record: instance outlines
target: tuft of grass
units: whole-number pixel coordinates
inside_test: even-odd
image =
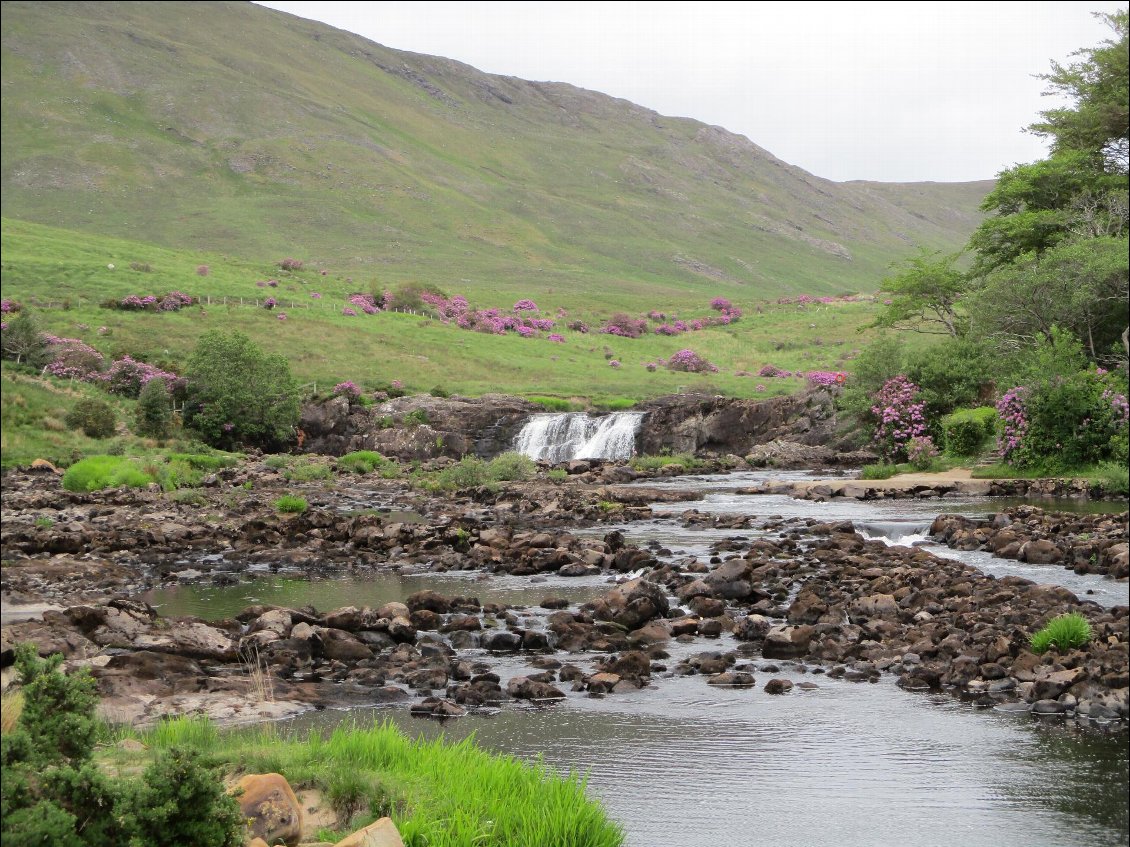
[[[568,476],[566,469],[557,468],[547,471],[546,475],[548,479],[556,483],[564,482]]]
[[[290,467],[296,461],[296,457],[285,454],[275,454],[267,457],[264,461],[264,466],[272,470],[282,470]]]
[[[0,733],[7,734],[15,728],[24,707],[24,694],[18,690],[10,690],[5,692],[0,697]]]
[[[293,463],[282,471],[283,476],[287,481],[302,482],[324,480],[332,478],[332,470],[330,466],[318,460],[306,459]]]
[[[1092,639],[1092,630],[1088,621],[1080,613],[1072,612],[1055,617],[1042,629],[1030,637],[1030,645],[1033,653],[1042,654],[1053,646],[1058,650],[1062,651],[1082,646]]]
[[[527,400],[543,407],[546,411],[553,412],[571,412],[580,410],[579,405],[571,401],[564,398],[549,396],[535,395],[526,397]]]
[[[637,470],[656,470],[671,465],[678,465],[687,469],[698,467],[704,463],[690,454],[672,454],[670,455],[646,455],[633,457],[630,461],[630,466]]]
[[[365,474],[382,467],[390,461],[380,454],[374,451],[356,451],[340,457],[336,460],[336,467],[339,471],[358,474]]]
[[[147,746],[155,749],[166,750],[176,747],[188,747],[204,753],[212,752],[220,746],[220,734],[216,727],[208,718],[201,716],[180,716],[160,721],[151,729],[141,734],[141,741]]]
[[[281,513],[301,514],[307,510],[308,504],[306,500],[300,496],[290,495],[283,495],[276,500],[274,504],[277,511]]]
[[[1104,495],[1126,497],[1130,492],[1130,469],[1127,465],[1114,462],[1106,462],[1097,466],[1092,474],[1086,477],[1091,486],[1099,489]]]
[[[899,473],[899,469],[897,465],[882,463],[877,464],[871,464],[863,466],[859,478],[863,480],[884,480],[892,477]]]
[[[62,485],[66,490],[76,492],[89,492],[118,487],[143,487],[154,481],[152,477],[130,460],[122,456],[90,456],[72,465],[63,475]]]
[[[487,472],[491,479],[495,481],[517,481],[531,479],[536,474],[536,466],[532,459],[522,454],[514,452],[505,452],[494,458],[488,463]]]

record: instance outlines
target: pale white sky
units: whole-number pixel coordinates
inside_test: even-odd
[[[624,98],[667,115],[690,117],[743,134],[785,161],[832,180],[957,181],[993,178],[1002,168],[1044,157],[1044,142],[1021,131],[1055,101],[1042,95],[1046,83],[1034,77],[1079,48],[1095,46],[1113,32],[1089,13],[1114,11],[1126,4],[1106,1],[1080,2],[399,2],[264,2],[259,4],[347,30],[389,47],[454,58],[487,72],[529,79],[561,81]]]

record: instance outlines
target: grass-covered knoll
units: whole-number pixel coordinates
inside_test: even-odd
[[[721,287],[725,296],[870,289],[889,261],[909,253],[916,242],[943,249],[957,248],[981,219],[976,207],[990,184],[882,186],[832,183],[789,166],[741,136],[690,119],[665,117],[613,97],[560,83],[541,83],[485,74],[453,61],[390,49],[333,28],[246,3],[123,3],[67,4],[5,2],[2,214],[74,229],[253,258],[293,256],[365,281],[464,284],[470,294],[494,291],[507,299],[570,290],[603,304],[624,296],[667,299]]]
[[[289,738],[270,728],[222,733],[202,719],[175,719],[140,736],[155,752],[180,746],[200,751],[234,772],[280,772],[296,789],[317,788],[338,814],[339,828],[321,833],[323,840],[334,840],[383,815],[391,815],[408,847],[526,847],[543,844],[558,847],[613,847],[622,843],[621,829],[607,818],[599,803],[585,797],[584,781],[573,776],[562,776],[539,764],[530,765],[512,757],[487,754],[470,738],[457,743],[410,739],[390,723],[344,726],[327,733],[312,732],[305,737]]]

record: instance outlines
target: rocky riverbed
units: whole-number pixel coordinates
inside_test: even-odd
[[[607,696],[646,689],[661,697],[665,677],[695,675],[707,684],[787,693],[791,682],[774,676],[774,663],[863,682],[893,673],[905,688],[945,690],[974,701],[1104,722],[1126,720],[1130,685],[1127,608],[1104,609],[1063,589],[1013,577],[994,579],[963,563],[863,538],[851,524],[733,517],[727,525],[735,532],[705,556],[683,556],[628,544],[620,533],[582,528],[649,517],[649,502],[694,498],[695,492],[617,485],[639,475],[627,468],[574,463],[566,482],[535,481],[437,499],[397,481],[346,478],[296,487],[251,464],[219,474],[194,502],[175,502],[156,491],[116,491],[79,495],[62,491],[53,473],[5,475],[2,586],[6,603],[55,603],[38,619],[5,626],[0,663],[10,664],[12,644],[28,639],[95,673],[108,715],[142,723],[164,714],[204,711],[224,721],[259,720],[313,707],[402,702],[416,713],[449,716],[514,700],[542,702],[573,696]],[[394,570],[504,574],[535,580],[549,575],[610,582],[581,605],[547,593],[535,607],[480,601],[471,591],[455,596],[427,590],[376,608],[315,609],[250,606],[228,619],[166,618],[136,598],[152,585],[199,581],[228,582],[271,568],[305,576]],[[1028,637],[1052,617],[1074,610],[1088,618],[1096,637],[1082,649],[1036,656],[1028,650]],[[1125,517],[1078,530],[1092,541],[1101,524],[1103,561],[1126,537]],[[299,516],[277,516],[270,505],[281,490],[301,492],[313,506]],[[1035,522],[1049,532],[1063,523],[1045,515]],[[723,634],[738,647],[718,650]]]

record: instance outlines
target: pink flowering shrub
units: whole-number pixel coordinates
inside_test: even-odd
[[[196,274],[200,276],[208,276],[210,272],[210,269],[208,265],[200,265],[196,267]]]
[[[274,308],[278,305],[278,301],[273,297],[269,297],[264,300],[263,304],[263,308],[270,310]]]
[[[52,358],[44,370],[52,375],[61,378],[89,381],[97,378],[101,371],[105,361],[102,354],[79,339],[43,335],[48,345],[48,353]]]
[[[276,316],[279,321],[286,321],[288,317],[285,312],[279,312]]]
[[[283,259],[278,263],[278,267],[283,270],[292,271],[300,271],[304,266],[304,262],[300,260],[288,257]]]
[[[567,328],[578,333],[585,334],[589,332],[589,327],[584,322],[577,320],[567,323]]]
[[[927,435],[912,437],[907,444],[906,449],[908,461],[916,470],[923,471],[928,470],[939,453],[931,437]]]
[[[649,372],[655,372],[658,367],[658,363],[654,362],[647,362],[645,365],[646,370]]]
[[[925,403],[917,399],[919,388],[904,375],[899,375],[888,380],[876,395],[870,414],[877,420],[873,441],[882,456],[889,461],[895,462],[907,459],[907,447],[913,438],[925,436],[927,432],[924,414]]]
[[[806,374],[808,384],[812,386],[830,386],[843,385],[846,381],[847,375],[843,372],[813,371]]]
[[[309,296],[313,299],[320,299],[322,298],[322,294],[318,292],[311,292]]]
[[[134,398],[138,397],[142,388],[152,380],[157,379],[164,381],[167,389],[178,379],[177,375],[144,362],[137,361],[127,355],[120,359],[113,361],[108,370],[98,378],[109,393]]]
[[[352,294],[348,299],[351,304],[366,314],[377,314],[380,310],[373,295],[362,293]]]
[[[529,299],[521,299],[513,305],[513,312],[532,311],[539,311],[537,304],[533,301]]]
[[[19,312],[23,306],[17,302],[10,299],[0,300],[0,313],[7,314]]]
[[[349,307],[345,307],[342,311],[342,316],[357,316],[357,312],[353,309]]]
[[[332,391],[333,396],[346,396],[350,398],[355,398],[360,396],[361,390],[353,381],[345,381],[335,385]]]
[[[609,366],[615,369],[619,369],[621,366],[621,361],[613,359],[608,362]]]
[[[139,311],[144,310],[167,312],[177,311],[200,301],[196,298],[181,291],[171,291],[161,296],[151,295],[139,295],[131,294],[116,303],[111,302],[106,304],[123,310]]]
[[[706,360],[690,349],[682,349],[671,356],[666,362],[667,369],[672,371],[696,373],[713,373],[718,371],[717,367]]]
[[[1024,401],[1028,393],[1027,387],[1019,386],[1008,390],[996,403],[996,408],[1000,422],[1000,432],[997,443],[998,449],[1006,462],[1017,463],[1023,454],[1024,442],[1028,427],[1028,423]]]
[[[624,313],[616,313],[606,321],[600,332],[626,338],[638,338],[647,331],[647,323],[646,319],[632,318]]]
[[[718,311],[725,311],[732,308],[732,304],[728,299],[721,297],[715,297],[710,302],[711,309]]]
[[[555,343],[565,343],[565,339],[561,334],[553,333],[555,334],[550,334],[547,338],[548,341]]]

